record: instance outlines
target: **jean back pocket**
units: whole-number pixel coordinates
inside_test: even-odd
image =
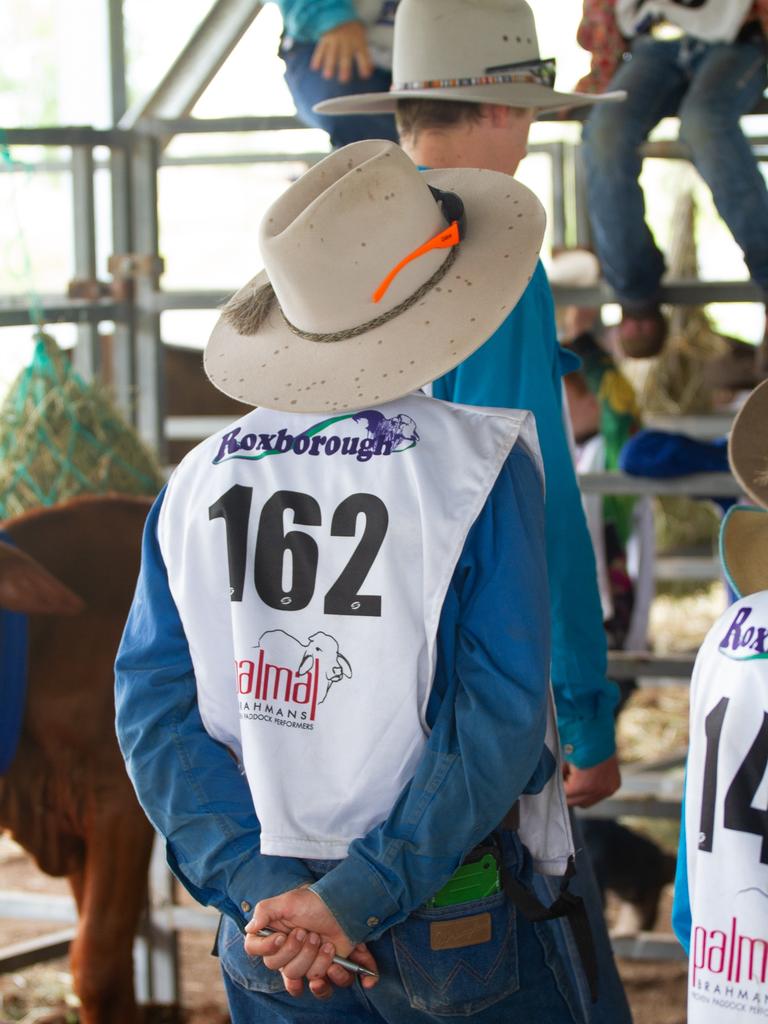
[[[503,892],[486,898],[455,906],[419,910],[392,930],[393,945],[402,982],[412,1007],[438,1015],[473,1015],[519,990],[519,979],[515,909]]]
[[[245,937],[233,920],[225,916],[222,921],[218,946],[221,966],[235,983],[250,991],[265,993],[273,993],[286,992],[281,974],[266,967],[261,958],[249,956],[245,951],[244,942]]]

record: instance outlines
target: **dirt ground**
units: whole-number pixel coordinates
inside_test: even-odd
[[[0,1024],[77,1024],[78,1016],[67,961],[61,958],[11,974],[0,975]],[[182,1021],[174,1020],[167,1013],[157,1009],[147,1014],[147,1024],[229,1024],[217,960],[210,955],[213,934],[198,932],[181,932],[180,939]],[[685,965],[681,963],[636,962],[620,961],[620,971],[626,986],[636,1024],[685,1024]],[[0,889],[62,895],[68,893],[66,882],[43,875],[19,847],[6,838],[0,837]],[[0,941],[1,946],[33,938],[64,926],[3,920]],[[658,928],[668,931],[669,899],[666,899]]]

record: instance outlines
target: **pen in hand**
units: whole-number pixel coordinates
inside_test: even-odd
[[[350,972],[371,977],[379,977],[377,974],[345,958],[338,956],[334,956],[333,962],[343,967]],[[262,937],[266,937],[275,934],[275,929],[264,928],[255,933]]]

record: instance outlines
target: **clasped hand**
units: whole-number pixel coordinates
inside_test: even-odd
[[[312,994],[318,999],[328,999],[333,993],[333,987],[346,988],[353,984],[354,975],[340,965],[333,963],[333,956],[340,955],[373,972],[377,972],[376,962],[364,944],[355,945],[346,935],[321,898],[303,886],[257,904],[252,919],[246,927],[245,950],[251,956],[261,956],[266,967],[280,972],[289,995],[297,997],[303,993],[305,979]],[[368,989],[377,983],[378,978],[363,976],[362,985]],[[272,929],[277,933],[264,938],[257,933],[265,928]]]

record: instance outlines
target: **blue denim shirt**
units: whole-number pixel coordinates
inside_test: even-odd
[[[431,734],[414,776],[384,822],[350,845],[348,856],[313,886],[354,942],[377,937],[422,904],[450,877],[466,853],[497,825],[522,791],[538,791],[553,768],[543,749],[549,660],[549,618],[545,558],[543,495],[539,475],[525,449],[518,445],[510,454],[483,509],[469,533],[445,599],[437,637],[437,665],[427,713]],[[206,733],[198,710],[195,680],[186,636],[170,591],[156,535],[162,493],[148,517],[143,543],[141,572],[116,664],[117,733],[130,776],[147,815],[166,840],[169,867],[199,902],[214,905],[244,927],[254,903],[315,879],[303,860],[259,854],[259,825],[243,771],[229,751]]]
[[[529,409],[535,414],[546,477],[546,541],[552,622],[552,679],[557,705],[559,730],[566,758],[580,768],[590,767],[608,758],[615,750],[613,710],[618,698],[617,687],[606,679],[607,648],[598,589],[594,555],[563,423],[562,394],[562,351],[557,342],[551,291],[541,262],[522,297],[503,325],[469,358],[433,384],[433,397],[464,404]]]

